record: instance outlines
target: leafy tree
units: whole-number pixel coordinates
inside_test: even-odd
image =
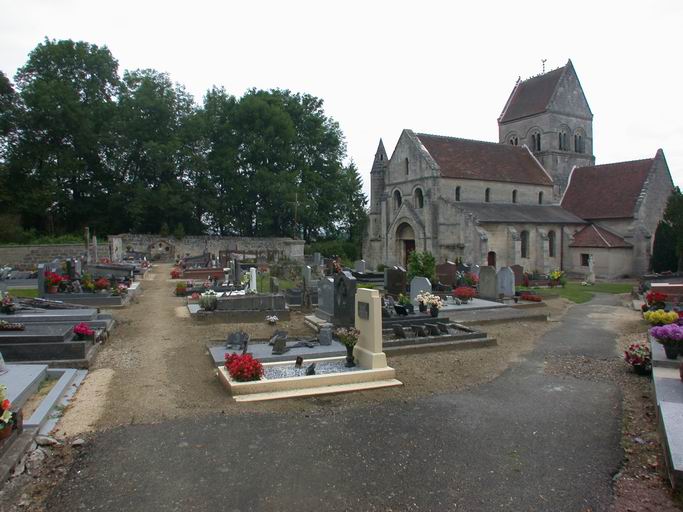
[[[407,277],[408,281],[415,277],[425,277],[434,283],[436,278],[436,262],[434,256],[429,252],[424,252],[412,251],[408,258],[408,268]]]
[[[671,195],[668,200],[666,209],[664,215],[664,222],[668,224],[671,229],[670,233],[675,242],[675,249],[678,260],[677,270],[683,271],[683,194],[679,187],[675,187]]]
[[[18,122],[19,133],[16,148],[12,149],[8,174],[12,184],[13,196],[17,201],[15,211],[21,214],[24,224],[33,227],[66,232],[78,231],[85,223],[101,229],[106,226],[106,217],[100,213],[100,207],[107,202],[107,191],[114,179],[107,164],[104,149],[110,138],[110,121],[115,107],[114,96],[118,82],[117,63],[107,48],[82,42],[45,40],[30,53],[27,63],[17,72],[16,81],[24,110]]]

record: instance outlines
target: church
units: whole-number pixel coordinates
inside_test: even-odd
[[[596,165],[593,150],[592,113],[571,60],[564,67],[516,83],[498,119],[499,142],[487,142],[403,130],[390,158],[380,140],[371,171],[371,193],[368,229],[363,248],[363,257],[369,264],[406,265],[410,251],[431,251],[439,263],[460,258],[463,262],[499,267],[520,264],[526,271],[547,273],[558,268],[573,274],[586,274],[591,256],[596,276],[610,278],[641,275],[648,270],[655,232],[674,186],[662,149],[642,160]]]

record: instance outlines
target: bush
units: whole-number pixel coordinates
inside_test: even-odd
[[[178,223],[174,230],[174,237],[178,240],[182,240],[185,236],[185,231],[184,227],[182,223]]]
[[[436,283],[436,269],[435,271],[436,264],[434,256],[428,252],[422,252],[414,251],[409,255],[408,262],[408,268],[407,279],[409,283],[414,277],[427,277],[432,283]]]
[[[361,252],[361,247],[359,243],[343,240],[335,239],[331,240],[316,241],[305,247],[305,252],[308,254],[319,252],[325,257],[339,256],[344,260],[348,262],[359,260]]]

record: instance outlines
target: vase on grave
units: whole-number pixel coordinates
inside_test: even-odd
[[[677,345],[673,343],[664,343],[663,346],[665,353],[667,359],[673,360],[677,359],[678,353],[679,353],[679,349]]]
[[[355,367],[356,365],[354,361],[354,357],[353,353],[354,347],[353,345],[346,345],[347,356],[346,357],[346,367]]]
[[[419,307],[419,311],[422,313],[426,312],[427,308],[427,306],[423,303],[425,302],[420,301],[418,305]]]
[[[439,308],[437,307],[434,306],[430,307],[430,313],[431,317],[438,317],[439,312]]]
[[[51,294],[59,293],[58,292],[58,286],[50,286],[47,288],[47,292]]]

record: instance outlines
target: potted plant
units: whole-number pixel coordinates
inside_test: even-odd
[[[353,328],[339,328],[335,330],[335,335],[346,348],[347,353],[346,360],[346,367],[354,367],[355,365],[353,353],[353,349],[358,341],[360,334],[360,330]]]
[[[453,297],[457,298],[463,302],[468,302],[473,299],[476,293],[475,289],[468,286],[462,286],[454,289],[452,293]]]
[[[278,318],[276,315],[267,315],[265,318],[268,324],[271,325],[276,325],[279,319]]]
[[[409,313],[413,313],[414,311],[414,306],[411,302],[409,296],[403,293],[400,293],[398,297],[397,304],[404,307]]]
[[[0,385],[0,440],[3,440],[9,437],[12,433],[13,429],[17,428],[17,418],[16,414],[12,413],[10,409],[11,408],[11,404],[8,398],[7,387],[4,385]]]
[[[429,292],[424,292],[415,297],[428,308],[432,317],[437,317],[440,309],[444,306],[443,301],[440,297]]]
[[[179,282],[176,284],[175,295],[178,296],[183,296],[186,294],[187,290],[187,283],[185,282]]]
[[[214,311],[217,307],[217,294],[213,290],[209,290],[206,292],[201,294],[199,299],[199,303],[200,307],[206,311]]]
[[[0,311],[5,314],[10,314],[14,313],[16,309],[16,305],[11,295],[7,294],[2,299],[0,302]]]
[[[550,287],[559,286],[564,286],[566,282],[565,272],[561,270],[557,269],[550,272],[548,276],[550,280]]]
[[[466,272],[463,277],[465,285],[469,286],[470,287],[476,287],[479,281],[479,277],[477,274],[470,272]]]
[[[640,375],[646,375],[650,374],[652,370],[651,361],[651,353],[649,345],[644,342],[637,342],[629,345],[624,353],[624,360],[629,364],[631,364],[635,372]]]
[[[256,359],[250,354],[238,354],[234,353],[225,355],[225,366],[231,378],[239,382],[244,382],[260,380],[263,376],[264,372],[263,367],[260,361]]]
[[[94,288],[101,293],[105,293],[110,287],[110,281],[106,278],[102,277],[102,278],[97,279],[94,284]]]
[[[672,311],[668,312],[662,309],[658,309],[656,310],[649,310],[644,313],[644,317],[647,322],[654,326],[658,326],[665,325],[677,322],[679,318],[678,312]]]
[[[663,345],[667,359],[676,359],[679,351],[679,347],[683,344],[683,326],[672,324],[657,326],[650,328],[649,333],[657,341]]]
[[[45,274],[45,284],[47,288],[47,293],[53,294],[58,292],[58,288],[60,284],[64,279],[62,276],[54,272],[48,271]]]
[[[649,291],[646,295],[645,299],[649,310],[658,309],[664,309],[666,300],[667,300],[667,295],[663,293],[654,291]]]
[[[87,325],[84,321],[74,326],[73,331],[76,336],[76,339],[81,341],[93,336],[96,332]]]

